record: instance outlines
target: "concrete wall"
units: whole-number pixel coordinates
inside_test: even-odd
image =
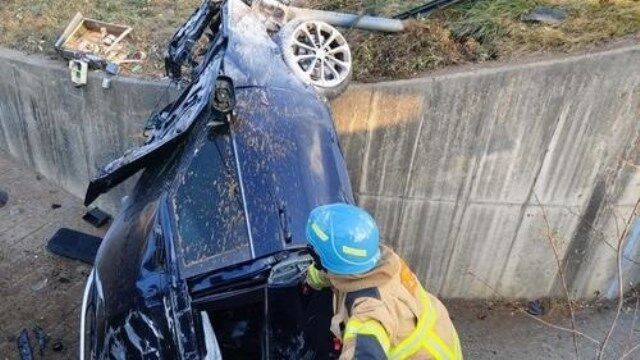
[[[548,234],[554,239],[561,261],[567,261],[567,279],[572,292],[579,297],[591,297],[596,290],[605,295],[616,295],[615,245],[640,193],[640,173],[628,163],[640,164],[640,46],[544,62],[459,72],[416,80],[353,86],[332,105],[354,188],[360,203],[372,211],[379,220],[385,241],[393,245],[407,258],[430,290],[445,297],[470,298],[501,296],[529,298],[560,294],[558,271]],[[100,89],[100,75],[92,76],[88,87],[77,89],[70,85],[67,71],[57,63],[27,58],[12,52],[0,52],[0,147],[78,196],[83,196],[87,182],[100,166],[141,140],[140,133],[147,116],[165,93],[166,84],[120,79],[108,90]],[[640,226],[634,226],[624,251],[625,284],[640,280]],[[102,206],[112,210],[125,191],[121,189],[100,200]],[[543,209],[550,225],[545,226]]]
[[[489,297],[497,292],[508,297],[532,297],[561,294],[556,262],[543,215],[544,209],[561,261],[567,261],[567,282],[572,292],[579,297],[590,297],[596,292],[615,296],[615,250],[604,241],[615,247],[620,233],[640,194],[640,171],[624,162],[640,164],[640,46],[602,53],[520,65],[513,65],[434,76],[430,78],[355,86],[333,104],[334,114],[359,202],[372,211],[380,221],[385,239],[410,261],[429,288],[445,297]],[[640,263],[639,227],[635,227],[625,249],[626,256]],[[637,283],[640,275],[638,264],[628,260],[623,263],[627,281]]]
[[[157,104],[161,104],[170,96],[167,83],[141,81],[125,78],[117,78],[107,90],[101,88],[102,73],[91,73],[86,87],[75,88],[70,80],[69,70],[56,61],[50,61],[35,57],[26,57],[14,51],[0,49],[0,148],[8,152],[20,161],[39,172],[75,195],[83,198],[89,181],[99,169],[111,160],[121,156],[124,151],[138,144],[143,140],[142,131],[150,113]],[[121,198],[132,185],[131,181],[99,199],[96,204],[114,213]]]

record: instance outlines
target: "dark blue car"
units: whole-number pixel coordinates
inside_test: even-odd
[[[328,329],[332,313],[331,292],[301,292],[305,272],[311,261],[306,251],[305,226],[309,211],[320,204],[354,201],[345,165],[329,110],[315,90],[295,77],[280,56],[280,48],[246,4],[238,0],[206,1],[176,34],[169,45],[166,62],[168,75],[186,85],[177,100],[150,116],[147,143],[111,163],[90,183],[85,200],[87,204],[137,172],[141,174],[133,193],[123,201],[122,208],[101,245],[85,291],[82,311],[80,357],[86,359],[218,359],[305,359],[333,357],[334,341]]]

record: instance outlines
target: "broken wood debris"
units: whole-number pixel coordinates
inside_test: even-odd
[[[86,61],[92,68],[103,68],[110,63],[120,64],[124,63],[141,62],[146,59],[146,54],[134,48],[127,40],[128,35],[134,30],[128,26],[110,23],[84,17],[79,11],[56,42],[55,48],[65,59]]]

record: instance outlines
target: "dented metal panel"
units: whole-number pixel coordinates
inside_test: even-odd
[[[322,294],[313,299],[304,299],[297,289],[302,269],[278,275],[278,284],[269,284],[270,272],[281,262],[307,261],[300,251],[306,244],[303,230],[308,212],[319,204],[339,201],[354,202],[349,181],[329,111],[318,95],[291,74],[279,54],[277,46],[245,4],[237,0],[231,0],[221,5],[206,1],[174,38],[167,60],[167,71],[179,77],[175,67],[191,66],[193,78],[180,97],[148,120],[150,135],[145,144],[107,165],[89,186],[86,198],[87,204],[138,171],[143,171],[136,187],[106,236],[98,253],[83,315],[88,335],[83,343],[92,358],[201,358],[204,348],[199,313],[225,292],[252,290],[264,295],[264,305],[251,309],[265,312],[257,341],[266,357],[321,357],[330,352],[330,333],[315,333],[314,328],[320,324],[327,329],[330,318],[330,293]],[[200,64],[191,62],[192,41],[200,37],[207,26],[214,27],[215,33]],[[301,311],[286,315],[281,303],[285,297]],[[218,106],[219,97],[235,97],[225,102],[228,108]],[[216,91],[216,83],[227,86],[223,94]],[[276,338],[269,337],[270,331],[283,335]]]
[[[304,228],[308,214],[316,205],[335,202],[353,202],[345,164],[338,146],[330,115],[324,105],[312,97],[306,97],[302,94],[280,89],[245,88],[237,91],[237,116],[232,123],[238,147],[238,154],[246,193],[247,209],[253,235],[256,257],[290,247],[303,246],[306,242]],[[289,100],[293,97],[297,98],[294,103]]]
[[[182,76],[182,68],[185,63],[193,61],[192,56],[193,49],[196,43],[202,36],[207,26],[210,26],[213,18],[219,15],[221,1],[204,0],[194,12],[185,24],[182,25],[174,35],[168,45],[167,54],[165,60],[166,74],[171,77],[178,79]]]
[[[148,136],[143,146],[126,152],[123,156],[107,164],[89,184],[85,197],[85,205],[89,205],[102,194],[108,191],[147,166],[154,160],[174,150],[177,144],[191,128],[194,123],[208,105],[215,86],[215,81],[220,74],[227,43],[227,31],[222,27],[214,39],[210,42],[208,51],[200,65],[194,72],[194,79],[184,90],[178,99],[168,105],[160,111],[151,115],[147,123]],[[207,23],[199,21],[200,27],[181,28],[171,43],[180,42],[185,38],[200,37]],[[167,66],[179,66],[179,59],[167,60]],[[191,47],[179,47],[186,56],[190,56]],[[209,1],[205,0],[202,6],[212,11],[208,6]],[[192,16],[201,16],[200,9]]]
[[[142,147],[128,151],[124,156],[113,161],[103,168],[99,175],[90,182],[85,198],[85,205],[91,204],[99,195],[108,191],[145,167],[153,160],[175,149],[177,143],[191,127],[207,105],[220,69],[223,54],[218,52],[196,80],[188,86],[176,102],[169,105],[159,113],[152,116],[149,122],[153,126],[151,134]],[[224,51],[224,40],[220,39],[216,46],[220,52]]]

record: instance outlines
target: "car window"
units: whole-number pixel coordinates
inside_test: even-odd
[[[223,126],[214,130],[204,130],[210,132],[196,143],[194,151],[195,155],[179,184],[173,198],[175,221],[177,228],[177,251],[181,253],[183,276],[199,272],[200,268],[214,269],[251,258],[250,244],[240,186],[231,137],[227,126]]]

